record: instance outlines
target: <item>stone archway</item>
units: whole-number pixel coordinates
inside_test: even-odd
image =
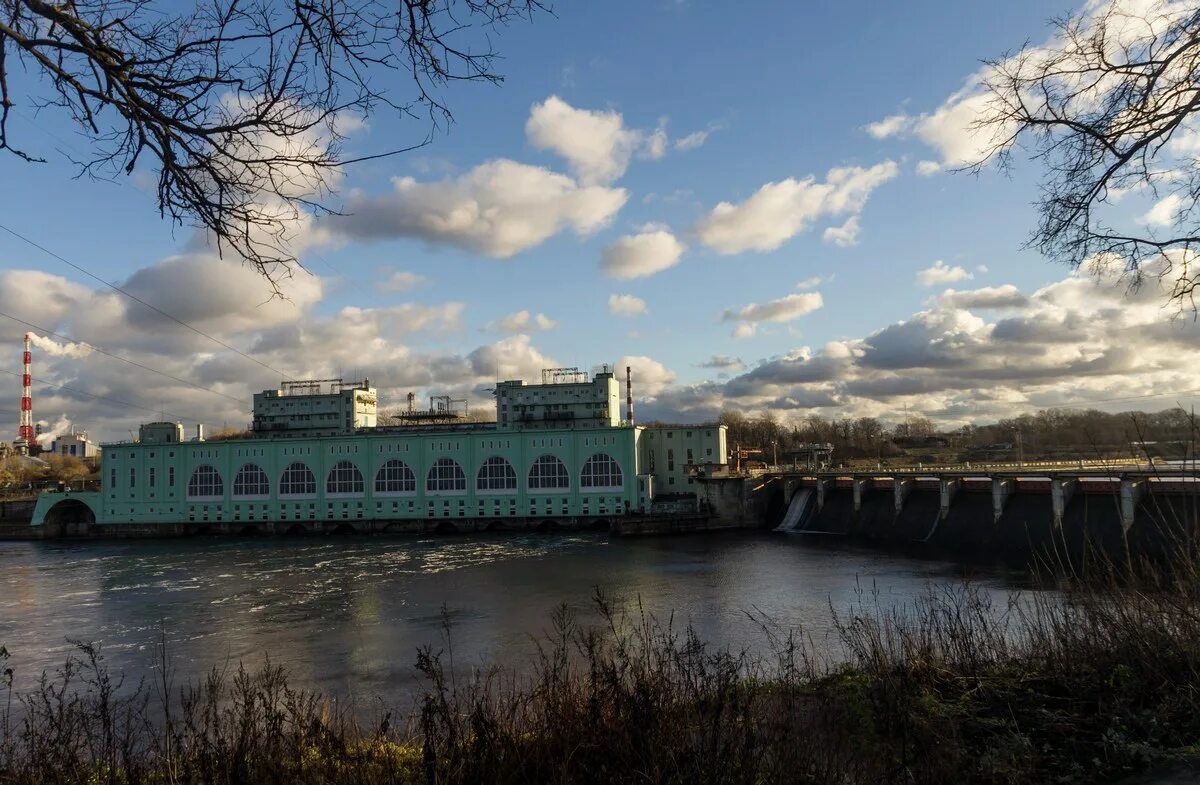
[[[46,512],[43,523],[49,526],[90,526],[96,523],[95,513],[89,505],[78,499],[67,498],[56,503]]]

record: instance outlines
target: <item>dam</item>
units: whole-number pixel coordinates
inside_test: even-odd
[[[740,518],[748,524],[807,536],[840,536],[894,544],[920,544],[957,554],[1015,560],[1047,555],[1075,560],[1093,553],[1125,558],[1154,557],[1193,542],[1200,531],[1200,468],[1175,465],[1150,467],[1144,463],[1139,467],[1058,467],[978,471],[968,469],[816,472],[780,469],[749,476],[713,476],[699,479],[703,503],[720,518]]]

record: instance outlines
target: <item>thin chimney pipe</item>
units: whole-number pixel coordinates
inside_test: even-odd
[[[632,388],[631,366],[627,366],[626,371],[627,395],[627,420],[631,425],[635,423],[634,416]]]

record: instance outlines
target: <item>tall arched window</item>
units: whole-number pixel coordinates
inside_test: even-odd
[[[256,498],[270,496],[270,484],[269,479],[261,467],[252,463],[247,463],[242,466],[236,475],[233,483],[232,494],[234,498],[244,498],[251,497]]]
[[[466,490],[466,484],[465,475],[460,465],[450,458],[439,458],[431,467],[427,476],[426,492],[461,492]]]
[[[331,468],[327,476],[326,489],[326,495],[362,495],[364,491],[364,477],[354,463],[344,460],[337,463]]]
[[[581,488],[623,488],[623,478],[620,466],[612,457],[604,453],[593,454],[584,464],[581,473]]]
[[[530,490],[570,488],[569,474],[564,463],[555,456],[548,454],[542,454],[531,466],[528,477],[528,486]]]
[[[392,495],[415,494],[416,489],[415,476],[411,468],[401,460],[389,460],[379,468],[375,477],[375,495]]]
[[[316,494],[316,487],[315,476],[304,462],[293,462],[286,467],[280,479],[279,496],[312,496]]]
[[[476,486],[477,491],[501,491],[516,490],[517,483],[515,470],[507,460],[498,456],[494,456],[487,459],[481,466],[478,472]]]
[[[190,477],[187,485],[186,494],[189,499],[204,499],[221,498],[223,494],[223,481],[220,475],[212,465],[204,464],[195,468]]]

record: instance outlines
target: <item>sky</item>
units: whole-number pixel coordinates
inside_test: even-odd
[[[77,175],[89,142],[62,115],[33,109],[31,94],[18,95],[10,133],[40,164],[0,153],[0,224],[253,358],[241,356],[121,296],[62,261],[0,230],[0,312],[41,328],[35,355],[35,416],[48,432],[78,427],[101,439],[126,438],[139,422],[162,419],[244,427],[252,394],[289,378],[370,377],[386,406],[400,405],[407,393],[466,395],[474,406],[487,408],[495,379],[536,378],[542,367],[632,365],[640,417],[692,422],[709,420],[727,407],[793,422],[811,414],[900,420],[906,408],[948,428],[1053,406],[1154,410],[1192,402],[1200,373],[1188,356],[1198,336],[1195,320],[1173,318],[1153,285],[1131,294],[1120,280],[1075,273],[1022,246],[1037,222],[1038,165],[1019,161],[1013,173],[954,171],[976,150],[962,120],[981,62],[1050,36],[1049,17],[1079,10],[1076,2],[757,3],[739,7],[689,0],[557,4],[553,13],[496,32],[502,85],[457,84],[442,93],[455,118],[418,151],[348,166],[325,202],[342,215],[306,219],[298,269],[277,299],[252,271],[195,245],[192,230],[159,217],[147,168],[98,180]],[[376,113],[355,123],[345,144],[350,157],[408,145],[426,135],[425,123]],[[17,422],[22,323],[0,317],[0,355],[12,358],[7,382],[14,436]],[[1137,220],[1153,224],[1155,202],[1135,193],[1119,205]]]

